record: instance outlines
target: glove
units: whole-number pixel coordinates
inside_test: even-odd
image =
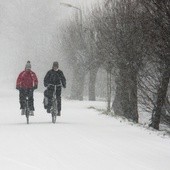
[[[16,88],[17,90],[21,90],[20,89],[17,85]]]
[[[38,86],[36,84],[33,88],[34,90],[38,88]]]
[[[64,83],[63,88],[66,88],[66,85]]]

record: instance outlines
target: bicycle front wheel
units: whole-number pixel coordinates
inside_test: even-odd
[[[52,114],[52,123],[56,123],[56,114]]]
[[[27,110],[26,115],[27,124],[29,124],[29,112]]]
[[[52,116],[52,123],[56,123],[57,113],[57,102],[58,101],[54,100],[52,106],[51,114]]]

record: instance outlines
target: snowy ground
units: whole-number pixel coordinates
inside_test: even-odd
[[[0,117],[0,169],[5,170],[89,170],[170,170],[170,137],[164,137],[158,133],[147,130],[139,126],[133,126],[126,122],[120,122],[120,120],[108,116],[102,115],[93,109],[88,109],[89,106],[100,107],[105,107],[105,104],[101,102],[84,102],[63,100],[63,105],[62,116],[58,118],[56,124],[52,124],[50,115],[46,113],[43,108],[42,101],[43,95],[39,93],[35,93],[35,108],[36,106],[35,116],[30,118],[30,124],[27,126],[25,117],[20,115],[18,99],[18,92],[14,90],[0,90],[0,106],[1,110]]]

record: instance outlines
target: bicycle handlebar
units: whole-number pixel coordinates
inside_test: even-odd
[[[57,85],[52,84],[48,84],[48,86],[46,87],[52,86],[56,87],[55,86],[57,87],[62,86],[61,84]]]

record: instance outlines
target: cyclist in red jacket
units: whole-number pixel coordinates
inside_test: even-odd
[[[33,115],[34,115],[33,111],[35,110],[34,107],[34,102],[33,93],[36,88],[37,90],[38,84],[38,80],[36,74],[32,71],[31,70],[31,65],[30,61],[27,61],[25,68],[25,70],[20,73],[17,79],[16,85],[16,89],[19,90],[19,94],[20,104],[21,113],[22,115],[26,112],[24,112],[25,106],[25,102],[24,102],[27,95],[28,97],[28,103],[30,111],[30,114]]]

